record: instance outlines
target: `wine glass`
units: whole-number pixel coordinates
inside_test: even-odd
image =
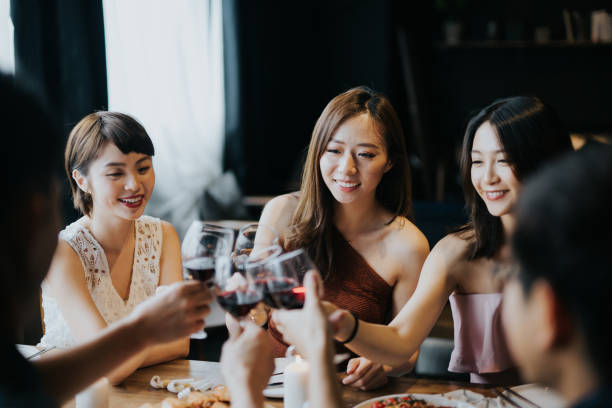
[[[269,261],[281,255],[282,253],[282,248],[278,245],[273,245],[268,247],[252,252],[250,256],[246,261],[244,269],[253,279],[255,284],[261,288],[263,296],[262,300],[265,305],[276,309],[278,306],[275,301],[270,295],[267,284],[268,280],[272,275],[268,266]],[[256,312],[259,310],[253,310],[250,316],[256,323],[261,320]],[[266,314],[263,319],[267,318],[268,310],[264,309],[259,312]]]
[[[181,246],[184,279],[193,279],[202,281],[210,284],[215,274],[215,263],[218,257],[231,255],[234,234],[232,230],[205,223],[196,219],[191,224],[186,234]],[[200,333],[195,333],[190,337],[198,339],[204,339],[207,337],[206,333],[203,329]]]
[[[244,319],[255,306],[262,300],[263,296],[262,286],[256,284],[250,272],[243,273],[237,273],[234,267],[233,259],[229,256],[222,256],[217,258],[215,269],[214,292],[221,307],[239,320]]]
[[[239,270],[243,270],[247,259],[253,250],[258,250],[265,246],[278,244],[278,232],[273,228],[262,224],[255,223],[242,226],[239,231],[236,240],[234,250],[234,257],[236,266]]]
[[[299,309],[303,307],[305,296],[305,289],[303,285],[303,279],[307,271],[312,269],[316,269],[316,267],[304,249],[298,249],[291,252],[284,254],[272,259],[266,263],[269,273],[267,284],[269,294],[276,304],[276,307],[288,309]]]

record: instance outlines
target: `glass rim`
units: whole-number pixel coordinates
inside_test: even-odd
[[[269,261],[271,263],[279,263],[284,262],[298,255],[305,254],[307,257],[308,255],[306,252],[303,248],[298,248],[298,249],[282,254],[277,257],[274,258]]]
[[[199,227],[203,227],[208,228],[215,230],[219,230],[233,232],[232,228],[225,227],[215,224],[201,220],[194,220],[190,223],[190,227],[195,224],[199,224],[198,228]]]
[[[270,259],[266,258],[256,260],[254,259],[247,259],[245,263],[245,269],[253,268],[261,266],[278,258],[282,253],[282,248],[279,244],[275,244],[265,247],[251,253],[249,257],[252,256],[258,255],[267,251],[271,251],[278,252],[278,255],[274,256]]]
[[[258,222],[254,222],[256,223],[252,223],[246,224],[244,225],[239,228],[239,231],[242,231],[250,227],[257,227],[255,228],[263,227],[272,230],[277,236],[278,234],[278,233],[277,229],[269,225],[260,223]]]

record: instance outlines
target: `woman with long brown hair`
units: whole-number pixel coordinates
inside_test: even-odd
[[[259,223],[274,227],[278,231],[281,243],[285,250],[305,248],[320,270],[324,279],[324,299],[350,311],[365,321],[382,324],[387,322],[402,308],[415,289],[421,267],[429,251],[427,239],[412,222],[412,211],[410,173],[403,132],[395,111],[386,97],[365,87],[359,87],[348,90],[332,99],[323,111],[314,128],[303,173],[300,192],[277,196],[267,204],[262,213]],[[360,386],[374,386],[386,382],[386,376],[383,368],[364,359],[356,359],[349,362],[348,373],[358,368],[369,374]],[[285,347],[280,334],[272,326],[270,332],[275,341],[276,356],[284,355]],[[416,359],[416,353],[407,365],[411,368]],[[257,239],[264,242],[267,237],[261,236]]]

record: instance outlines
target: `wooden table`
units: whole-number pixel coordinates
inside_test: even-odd
[[[177,379],[184,378],[207,379],[214,383],[223,383],[219,363],[189,360],[175,360],[170,362],[137,370],[120,385],[112,388],[110,398],[110,407],[117,407],[136,408],[147,402],[155,405],[167,397],[176,395],[167,391],[154,389],[148,385],[152,376],[157,375],[163,378]],[[462,383],[405,377],[391,378],[387,385],[377,390],[365,392],[350,387],[342,386],[342,395],[345,407],[352,407],[362,401],[382,395],[401,393],[428,393],[432,394],[441,393],[463,388],[469,389],[487,396],[494,396],[491,388],[467,383]],[[267,405],[274,407],[283,407],[282,399],[267,399]],[[70,401],[64,408],[74,407],[74,402]]]

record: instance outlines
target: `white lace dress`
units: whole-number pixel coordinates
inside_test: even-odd
[[[81,260],[89,292],[98,310],[108,325],[129,314],[135,306],[155,294],[158,285],[160,272],[160,260],[162,245],[162,232],[160,220],[149,216],[142,216],[136,222],[136,232],[134,260],[128,300],[122,299],[115,289],[111,281],[107,259],[103,249],[93,236],[84,226],[77,222],[73,223],[60,232],[59,237],[68,243],[75,251]],[[75,345],[76,341],[55,299],[46,292],[43,285],[42,298],[42,304],[44,316],[45,333],[40,343],[44,345],[51,345],[61,348],[67,348]]]

